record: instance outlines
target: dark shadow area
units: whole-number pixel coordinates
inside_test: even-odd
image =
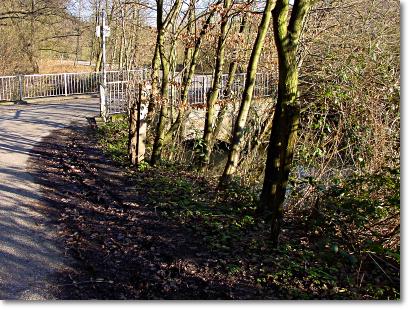
[[[226,253],[211,251],[204,240],[193,231],[191,225],[183,225],[163,216],[150,202],[144,192],[138,192],[135,184],[136,180],[113,162],[104,156],[97,146],[94,132],[90,129],[82,128],[57,130],[36,146],[35,151],[44,155],[40,157],[31,157],[30,166],[36,182],[41,185],[41,194],[49,199],[44,214],[53,214],[58,223],[59,231],[64,240],[66,254],[75,259],[69,271],[60,273],[60,279],[56,285],[59,289],[58,298],[63,299],[276,299],[278,288],[273,284],[262,287],[249,277],[233,276],[220,266],[232,266],[231,261],[241,265],[240,257],[229,257]]]

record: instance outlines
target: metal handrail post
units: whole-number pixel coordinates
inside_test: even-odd
[[[22,75],[18,75],[19,89],[19,101],[23,101],[23,77]]]
[[[206,75],[203,75],[203,103],[206,104],[207,102],[206,87],[205,81],[206,79]]]
[[[67,79],[67,75],[68,74],[64,73],[64,92],[65,96],[68,96],[68,88]]]
[[[107,84],[106,65],[106,39],[105,41],[106,35],[105,30],[106,26],[105,21],[105,11],[103,8],[101,14],[102,24],[100,29],[101,33],[101,40],[102,44],[101,49],[102,47],[102,81],[100,85],[100,110],[101,116],[105,122],[107,119],[106,98],[105,93]]]

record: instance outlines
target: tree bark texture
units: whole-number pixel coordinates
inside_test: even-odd
[[[272,216],[271,231],[272,242],[277,246],[283,215],[283,204],[285,197],[287,184],[292,163],[295,143],[298,129],[300,108],[297,101],[298,95],[298,71],[296,55],[300,37],[302,33],[303,23],[311,5],[311,1],[307,0],[295,0],[290,19],[288,20],[288,15],[289,7],[288,0],[278,0],[273,11],[273,22],[276,46],[278,54],[279,71],[278,90],[278,97],[273,119],[265,169],[264,181],[259,203],[258,212],[264,215]]]
[[[141,121],[141,105],[142,87],[141,83],[138,87],[138,96],[132,105],[130,109],[129,124],[128,151],[130,161],[133,166],[137,165],[143,158],[143,154],[140,153],[142,149],[140,145],[144,141],[141,141],[140,133]]]
[[[224,64],[225,56],[225,46],[229,25],[229,17],[227,11],[222,18],[220,32],[218,40],[213,78],[211,90],[207,100],[205,121],[203,138],[204,142],[204,152],[202,160],[202,166],[205,167],[209,163],[210,157],[212,151],[211,147],[213,138],[213,133],[215,122],[215,116],[216,112],[215,105],[218,99],[218,98],[222,83],[222,76]],[[232,4],[232,0],[224,0],[224,9],[228,11]]]
[[[220,105],[220,110],[216,119],[214,128],[213,133],[213,138],[212,143],[210,147],[212,153],[214,145],[217,140],[220,133],[223,127],[223,123],[225,116],[228,111],[230,99],[232,99],[232,87],[234,83],[238,64],[237,57],[229,64],[229,71],[226,84],[223,93],[223,97],[225,100],[224,105]],[[245,14],[242,19],[239,31],[239,34],[242,35],[245,29],[247,22],[247,15]],[[236,49],[234,55],[237,51]]]
[[[198,38],[196,38],[194,48],[188,53],[187,51],[186,57],[189,57],[189,59],[184,58],[188,67],[183,77],[183,83],[182,88],[179,108],[177,117],[175,121],[172,125],[167,134],[165,140],[167,141],[171,139],[172,135],[180,129],[184,122],[189,116],[188,98],[189,90],[195,72],[202,39],[206,33],[209,26],[215,13],[215,9],[210,12],[210,13],[199,34]]]
[[[162,12],[158,14],[159,11],[163,9],[163,0],[158,0],[157,3],[158,7],[157,14],[157,27],[158,29],[157,42],[162,72],[161,88],[160,91],[161,108],[158,122],[156,132],[151,159],[151,164],[156,165],[161,159],[164,144],[164,140],[166,133],[166,127],[168,123],[169,114],[168,93],[169,78],[170,66],[169,55],[166,55],[165,40],[165,35],[169,28],[175,21],[182,4],[182,0],[176,0],[164,21],[162,21]]]
[[[245,127],[250,107],[252,101],[254,88],[256,79],[257,69],[260,57],[272,15],[272,11],[274,3],[274,0],[267,0],[261,22],[259,26],[257,36],[252,51],[247,70],[245,86],[242,97],[241,103],[235,125],[230,150],[223,174],[220,180],[220,186],[224,186],[230,182],[233,176],[236,171],[244,138]]]

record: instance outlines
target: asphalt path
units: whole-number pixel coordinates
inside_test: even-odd
[[[0,299],[41,300],[54,299],[52,284],[50,280],[56,272],[66,267],[67,263],[62,248],[58,246],[56,241],[55,226],[51,225],[49,220],[39,211],[45,199],[41,196],[40,188],[28,170],[28,162],[31,156],[39,156],[32,150],[35,145],[54,130],[66,127],[74,122],[80,125],[87,125],[87,117],[97,116],[98,112],[98,99],[73,99],[68,100],[34,104],[7,106],[0,106]]]

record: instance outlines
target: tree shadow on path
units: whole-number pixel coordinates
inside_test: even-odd
[[[58,282],[59,298],[65,299],[274,299],[274,287],[264,291],[247,279],[229,277],[219,261],[227,258],[211,252],[200,238],[194,235],[189,226],[183,226],[158,214],[156,208],[149,205],[143,193],[137,193],[135,189],[135,180],[113,162],[105,157],[97,146],[95,135],[89,128],[75,128],[56,131],[35,147],[36,151],[45,154],[42,158],[32,158],[30,165],[36,180],[42,186],[42,194],[48,198],[46,214],[52,214],[58,222],[60,236],[64,242],[66,255],[75,259],[72,270],[60,273],[63,280]]]

